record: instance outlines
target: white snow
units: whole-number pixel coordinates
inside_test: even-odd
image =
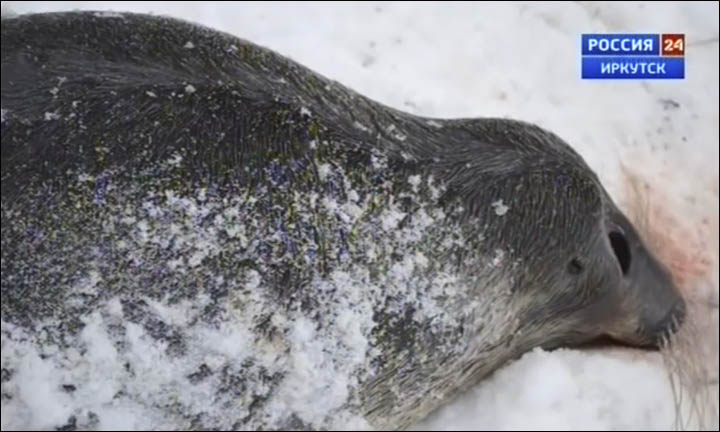
[[[412,175],[408,177],[408,182],[411,186],[414,193],[418,193],[418,188],[421,182],[421,176],[419,175]]]
[[[491,265],[494,267],[500,266],[503,262],[504,261],[505,253],[502,249],[496,249],[495,252],[494,256],[491,261]]]
[[[605,353],[560,350],[550,353],[536,349],[497,373],[492,377],[414,428],[414,430],[624,430],[666,430],[673,422],[672,397],[672,393],[666,382],[666,372],[658,358],[638,360],[626,355],[609,356]],[[618,386],[621,381],[633,385]]]
[[[97,12],[94,14],[96,17],[107,18],[123,18],[123,15],[120,13],[115,13],[111,11],[99,11],[101,12]]]
[[[318,165],[318,175],[321,181],[324,181],[327,177],[332,171],[332,167],[330,164],[324,163]]]
[[[369,128],[362,124],[356,121],[353,124],[354,127],[360,130],[365,131],[369,131]]]
[[[496,215],[501,216],[505,215],[507,212],[509,208],[507,205],[505,205],[502,199],[499,199],[499,200],[492,202],[491,205],[493,208]]]
[[[492,116],[509,116],[540,124],[568,140],[595,170],[613,197],[624,197],[620,163],[635,167],[658,188],[678,198],[676,210],[693,229],[705,218],[718,225],[718,3],[621,3],[422,4],[390,3],[368,4],[228,4],[208,2],[3,2],[2,6],[15,12],[100,9],[100,17],[123,18],[117,11],[152,12],[191,20],[264,45],[391,107],[436,118]],[[210,402],[213,396],[182,383],[198,364],[219,365],[242,355],[251,344],[241,325],[231,320],[221,329],[197,330],[193,364],[181,364],[167,357],[141,327],[130,323],[125,339],[130,349],[120,355],[107,334],[120,305],[109,303],[103,312],[86,317],[81,337],[87,353],[40,353],[22,330],[2,322],[2,367],[16,369],[14,400],[2,400],[1,428],[50,429],[73,415],[87,423],[91,411],[100,415],[99,429],[169,428],[146,401],[113,396],[124,386],[140,396],[155,388],[172,389],[189,400]],[[589,351],[560,350],[550,353],[536,350],[504,368],[416,426],[416,430],[601,429],[667,430],[673,422],[674,404],[663,366],[656,354],[619,350]],[[687,47],[687,79],[679,82],[589,82],[579,80],[578,40],[581,32],[686,32]],[[294,375],[287,380],[286,403],[306,404],[305,413],[312,418],[315,406],[329,408],[347,389],[348,374],[337,375],[312,327],[298,319],[290,334]],[[348,360],[360,364],[364,340],[361,332],[363,309],[346,308],[338,320],[345,325],[342,333],[331,335],[346,344]],[[709,282],[717,294],[717,242],[711,243],[701,253],[714,263]],[[382,221],[383,229],[395,229],[404,214],[390,208]],[[405,274],[412,265],[425,263],[422,256],[400,264],[394,271]],[[61,389],[65,379],[86,384],[70,394]],[[262,285],[259,273],[248,271],[247,289]],[[137,368],[131,378],[124,372],[123,365],[130,357]],[[508,209],[501,200],[494,207],[499,217]],[[194,313],[189,305],[179,305],[176,313]],[[59,120],[59,114],[47,112],[44,120]],[[123,223],[134,226],[136,219],[130,214]],[[92,275],[85,285],[98,283],[99,275]],[[192,203],[186,203],[188,215],[197,212]],[[169,365],[158,375],[157,363]],[[440,123],[429,119],[426,124],[440,128]],[[181,164],[179,154],[168,163]],[[319,385],[306,388],[308,378]],[[360,423],[347,423],[351,427],[365,427]],[[381,170],[382,160],[372,159]],[[676,108],[662,100],[676,101]]]
[[[395,230],[398,225],[402,220],[405,216],[405,213],[393,208],[387,210],[383,213],[382,226],[383,230],[387,231],[391,231]]]
[[[60,114],[59,114],[55,112],[45,112],[44,115],[44,120],[47,121],[57,120],[61,118]]]

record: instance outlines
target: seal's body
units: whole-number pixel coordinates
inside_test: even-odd
[[[44,329],[62,353],[82,345],[87,329],[99,325],[124,361],[128,382],[142,375],[133,354],[133,334],[142,333],[164,347],[157,368],[181,363],[183,374],[155,399],[125,383],[118,396],[152,408],[177,427],[314,428],[352,426],[404,427],[510,360],[535,347],[572,346],[606,335],[632,345],[652,346],[682,318],[684,306],[666,270],[650,254],[579,155],[555,135],[528,123],[501,119],[438,120],[417,117],[385,107],[272,52],[234,37],[173,19],[132,14],[64,13],[23,16],[2,21],[2,320],[24,329]],[[206,388],[210,402],[184,399],[197,388]],[[203,336],[213,331],[231,335],[225,345]]]

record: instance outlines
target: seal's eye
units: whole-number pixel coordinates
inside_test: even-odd
[[[614,252],[624,275],[627,275],[629,268],[631,260],[631,256],[629,247],[627,241],[625,237],[622,233],[615,231],[609,232],[609,239]]]
[[[580,274],[584,269],[584,265],[581,259],[579,258],[573,258],[568,264],[567,270],[569,274],[575,275]]]

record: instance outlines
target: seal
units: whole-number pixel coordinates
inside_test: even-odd
[[[536,347],[576,346],[605,336],[632,346],[654,347],[683,321],[684,303],[665,267],[646,249],[639,235],[580,156],[559,137],[535,125],[508,119],[430,119],[407,114],[374,102],[271,51],[235,37],[171,18],[122,13],[76,12],[20,16],[2,21],[2,320],[16,331],[3,330],[3,345],[29,340],[41,351],[52,345],[56,367],[69,371],[111,369],[117,392],[102,408],[121,400],[147,409],[148,427],[217,428],[404,428],[509,361]],[[104,421],[98,410],[76,400],[72,424],[93,427]],[[91,369],[96,338],[106,340],[114,356]],[[88,353],[82,363],[71,352]]]

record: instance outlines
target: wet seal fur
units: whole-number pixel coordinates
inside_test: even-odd
[[[509,119],[430,119],[410,115],[376,103],[273,52],[232,36],[175,19],[134,14],[78,12],[20,16],[2,22],[2,320],[15,328],[47,334],[37,345],[52,344],[61,351],[84,346],[82,334],[99,322],[121,358],[132,348],[130,333],[141,331],[163,346],[162,359],[191,367],[182,386],[210,386],[209,403],[183,400],[186,387],[171,387],[149,403],[126,385],[118,396],[146,404],[180,428],[259,428],[406,427],[508,361],[535,347],[574,346],[605,336],[633,346],[653,346],[682,321],[685,306],[665,267],[653,257],[582,158],[557,136],[534,125]],[[244,331],[237,352],[225,346],[211,362],[199,330]],[[140,366],[128,360],[124,380],[141,375]],[[89,428],[101,421],[86,412],[81,423]],[[184,311],[185,319],[169,319],[172,307]],[[16,337],[3,329],[3,341]]]

